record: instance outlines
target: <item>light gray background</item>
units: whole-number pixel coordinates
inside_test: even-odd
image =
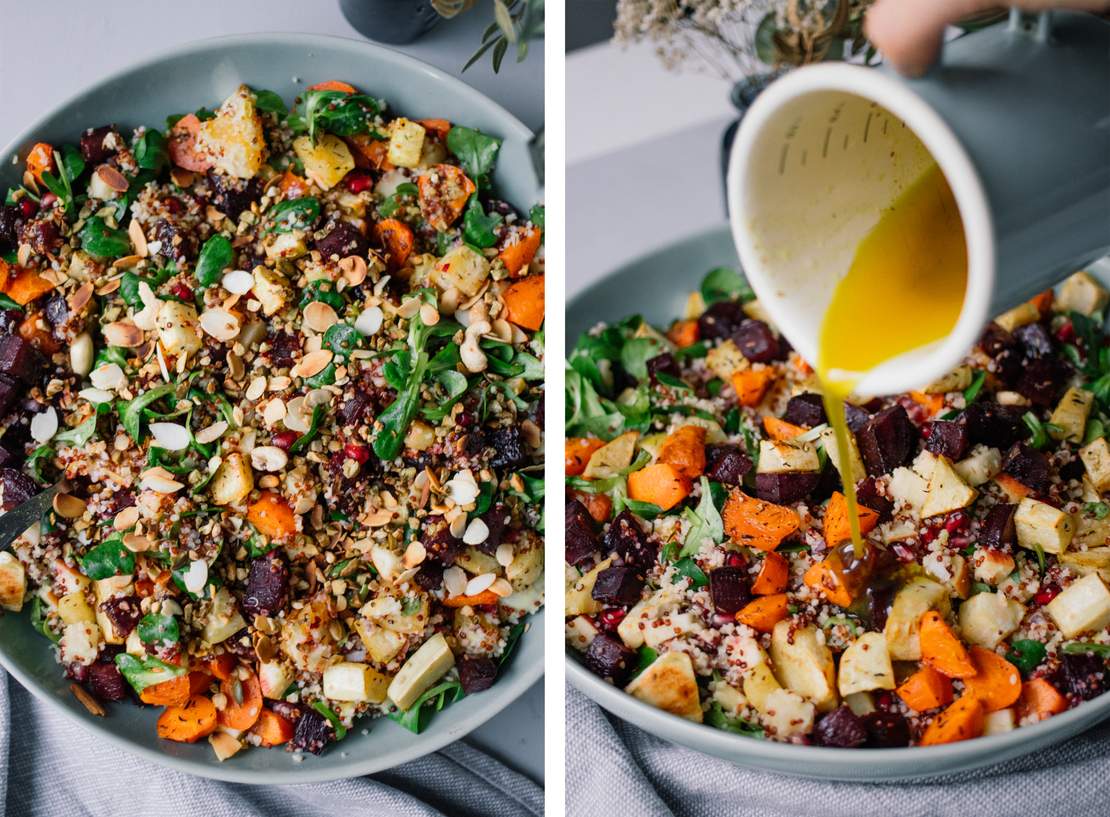
[[[38,118],[71,95],[103,76],[136,61],[156,55],[167,46],[219,35],[249,32],[303,32],[361,38],[340,13],[337,0],[188,0],[172,3],[161,0],[110,0],[97,4],[86,0],[0,0],[0,135],[0,145],[6,144],[29,121]],[[422,39],[399,49],[459,77],[506,108],[534,131],[544,123],[543,42],[533,43],[527,58],[521,65],[507,57],[498,76],[494,74],[487,58],[459,75],[492,18],[492,5],[480,0],[474,9],[456,19],[442,22]],[[543,781],[543,681],[466,739],[518,771],[538,781]]]

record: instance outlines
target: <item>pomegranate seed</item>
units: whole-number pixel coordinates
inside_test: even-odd
[[[746,559],[742,554],[735,552],[731,552],[726,555],[725,562],[728,567],[746,567]]]
[[[1034,600],[1038,605],[1043,606],[1050,602],[1061,592],[1059,587],[1051,585],[1037,592],[1034,596]]]
[[[967,513],[962,510],[951,513],[944,522],[944,529],[952,534],[966,529],[970,523],[970,519]]]
[[[32,216],[36,211],[37,207],[34,202],[27,198],[22,198],[19,203],[21,215],[26,218]]]
[[[56,202],[58,198],[53,192],[48,192],[41,197],[40,206],[44,209],[51,207]]]
[[[369,449],[365,446],[351,443],[344,446],[344,454],[346,458],[354,460],[361,465],[366,463],[369,458]]]
[[[275,432],[272,436],[272,444],[286,452],[298,438],[298,434],[289,430]]]
[[[603,611],[598,616],[598,622],[604,630],[610,631],[614,631],[627,614],[626,610],[619,608],[612,608]]]
[[[893,697],[889,692],[884,691],[877,694],[875,698],[876,706],[881,709],[889,709],[893,702]]]
[[[892,550],[899,562],[906,564],[916,561],[916,556],[914,551],[902,544],[898,543],[893,546]]]
[[[1075,338],[1075,331],[1074,326],[1071,320],[1067,320],[1058,328],[1055,334],[1057,338],[1060,342],[1067,343],[1072,342]]]
[[[185,301],[193,302],[194,294],[192,289],[183,283],[178,282],[173,284],[171,287],[172,294]]]
[[[162,201],[163,206],[172,214],[180,214],[184,208],[181,202],[176,198],[167,196]]]
[[[924,544],[928,544],[932,542],[937,538],[939,531],[937,528],[927,527],[921,537]]]
[[[348,174],[346,181],[347,188],[351,192],[357,194],[369,189],[373,184],[373,179],[369,174],[355,171]]]

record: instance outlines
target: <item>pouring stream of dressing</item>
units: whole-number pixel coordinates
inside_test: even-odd
[[[964,233],[956,202],[939,168],[934,164],[891,204],[860,243],[848,271],[836,287],[821,328],[817,374],[821,383],[827,417],[835,433],[843,473],[850,473],[849,452],[850,439],[843,406],[864,374],[877,366],[908,351],[940,340],[952,331],[961,313],[967,281],[967,257]],[[855,554],[858,558],[864,554],[854,480],[842,478]]]

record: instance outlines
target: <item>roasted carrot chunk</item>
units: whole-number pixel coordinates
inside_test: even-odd
[[[288,503],[277,493],[267,491],[262,493],[259,499],[249,506],[247,517],[249,522],[261,533],[272,538],[279,539],[285,538],[296,533],[296,517]]]
[[[420,125],[428,132],[434,135],[441,141],[445,141],[451,128],[451,124],[449,120],[440,118],[430,118],[417,120]]]
[[[922,661],[948,677],[966,679],[976,674],[976,669],[965,647],[938,611],[930,610],[921,615],[919,630]]]
[[[958,699],[942,712],[935,716],[924,732],[919,745],[934,745],[950,743],[975,738],[983,733],[985,715],[983,706],[979,699],[966,695]]]
[[[953,689],[951,680],[928,665],[924,665],[903,682],[896,690],[899,697],[913,710],[921,712],[950,704],[953,699]]]
[[[583,473],[592,454],[600,448],[605,445],[605,441],[594,438],[566,438],[565,443],[565,476],[578,476]]]
[[[39,274],[33,269],[5,264],[5,280],[0,290],[21,306],[27,305],[41,296],[55,289],[55,284]]]
[[[601,524],[608,520],[612,510],[612,501],[605,493],[588,493],[580,491],[572,491],[574,496],[586,509],[595,522]]]
[[[167,707],[157,721],[157,733],[160,738],[173,741],[193,743],[213,733],[217,726],[217,710],[211,700],[204,696],[199,695],[189,698],[183,705]]]
[[[403,222],[396,219],[386,219],[377,223],[374,228],[374,233],[386,254],[387,265],[392,271],[403,268],[414,247],[414,235],[410,227]]]
[[[542,231],[535,227],[524,227],[508,232],[504,243],[499,252],[498,257],[504,265],[510,276],[516,277],[531,263],[539,249],[542,238]]]
[[[495,605],[499,603],[500,596],[488,589],[479,593],[471,595],[461,595],[447,598],[443,602],[444,606],[455,608],[466,606],[472,606]]]
[[[256,674],[252,672],[244,679],[240,679],[237,674],[221,682],[221,691],[228,701],[223,709],[219,711],[218,718],[219,725],[234,729],[245,730],[253,726],[261,714],[263,703],[263,697],[259,680]]]
[[[764,429],[769,438],[776,441],[788,441],[806,432],[806,428],[788,422],[775,417],[772,415],[768,415],[763,418],[763,423]]]
[[[317,83],[309,87],[309,90],[320,91],[339,91],[350,94],[357,93],[355,87],[345,82],[337,80],[329,80]]]
[[[42,183],[42,177],[45,172],[53,172],[55,168],[53,147],[49,144],[42,141],[33,146],[26,159],[26,168],[38,182]]]
[[[1043,719],[1059,713],[1067,709],[1067,700],[1046,678],[1036,678],[1026,682],[1022,686],[1019,709],[1024,716],[1034,716]]]
[[[685,348],[690,346],[697,342],[699,337],[698,324],[696,320],[680,320],[674,322],[667,333],[667,338],[679,348]]]
[[[633,473],[628,476],[628,495],[632,500],[654,504],[665,510],[669,510],[688,496],[692,487],[690,480],[682,475],[674,466],[666,463],[655,463]]]
[[[845,495],[834,491],[826,508],[824,519],[824,536],[827,546],[831,548],[851,539],[849,511]],[[878,523],[879,516],[877,512],[857,503],[859,514],[860,535],[865,535],[872,531]]]
[[[271,747],[281,745],[287,742],[294,736],[294,726],[292,722],[269,709],[264,709],[260,714],[259,719],[251,731],[259,737],[261,747]]]
[[[965,694],[977,697],[983,704],[985,711],[992,712],[1009,707],[1019,700],[1022,692],[1021,678],[1018,669],[1004,658],[993,651],[979,646],[972,646],[969,651],[971,659],[976,670],[976,674],[965,679]]]
[[[671,464],[680,474],[689,479],[695,479],[704,473],[706,463],[705,450],[706,428],[695,425],[687,425],[679,428],[666,437],[659,450],[658,461]]]
[[[731,382],[741,405],[750,407],[758,405],[763,399],[775,378],[774,370],[770,368],[763,368],[759,369],[747,369],[734,373],[731,378]]]
[[[756,578],[751,587],[752,593],[756,595],[773,595],[783,592],[787,586],[789,574],[789,563],[786,557],[774,551],[766,553]]]
[[[543,323],[545,314],[544,300],[545,288],[545,275],[533,275],[515,282],[504,291],[502,298],[507,310],[507,319],[524,329],[535,331],[539,330]]]
[[[146,704],[165,706],[180,706],[186,703],[191,697],[191,685],[189,675],[185,674],[148,687],[140,693],[140,699]]]
[[[209,156],[201,152],[197,146],[196,142],[201,126],[201,122],[197,116],[191,113],[181,118],[170,130],[168,136],[168,152],[174,164],[184,169],[196,172],[206,172],[212,165],[212,161]]]
[[[438,164],[418,179],[419,202],[422,214],[427,222],[440,231],[446,231],[455,223],[462,214],[467,202],[476,189],[474,182],[457,166],[446,164]]]
[[[804,584],[822,595],[830,602],[842,607],[849,607],[853,602],[853,596],[841,580],[841,575],[838,569],[838,562],[832,562],[827,558],[809,567],[803,577]]]
[[[733,542],[771,552],[788,536],[798,530],[801,521],[797,513],[791,509],[749,496],[736,489],[729,496],[722,513],[725,530]]]
[[[941,412],[944,408],[944,396],[940,394],[929,394],[918,391],[911,391],[910,396],[913,400],[928,411],[929,416],[933,416]]]
[[[759,632],[771,632],[777,622],[785,618],[788,614],[788,599],[785,593],[763,596],[750,602],[736,614],[736,620],[740,623],[745,624]]]

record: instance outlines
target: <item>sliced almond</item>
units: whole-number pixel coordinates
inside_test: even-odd
[[[332,351],[327,349],[320,349],[306,354],[291,370],[292,375],[304,378],[309,378],[321,372],[331,363],[333,356]]]
[[[136,553],[140,553],[148,551],[154,546],[154,542],[145,535],[135,533],[131,533],[124,536],[122,540],[125,547],[129,550]]]
[[[241,327],[238,317],[224,309],[216,307],[205,310],[199,317],[199,323],[204,332],[217,340],[227,343],[234,340],[240,332]]]
[[[172,494],[186,486],[174,479],[172,474],[162,467],[155,467],[142,472],[142,489],[148,489],[160,494]]]
[[[136,218],[132,218],[128,228],[128,234],[131,239],[135,254],[143,258],[148,257],[148,244],[141,224]]]
[[[196,432],[195,438],[198,443],[205,444],[213,442],[221,437],[227,430],[230,427],[226,421],[220,420]]]
[[[252,379],[246,390],[245,395],[252,402],[257,400],[265,393],[266,387],[266,378],[263,376],[258,376]]]
[[[144,339],[144,334],[131,320],[121,320],[102,326],[102,333],[108,345],[126,348],[135,348],[141,345]]]
[[[91,714],[97,717],[105,717],[106,712],[99,702],[94,698],[83,688],[77,684],[70,684],[70,691]]]
[[[77,519],[84,515],[87,505],[86,501],[78,497],[65,493],[58,493],[54,495],[52,502],[53,508],[58,515],[67,519]]]
[[[94,293],[95,289],[91,282],[86,282],[79,287],[71,294],[67,300],[68,307],[70,312],[75,313],[81,312],[91,299]]]
[[[465,572],[459,567],[453,566],[444,570],[442,579],[445,588],[450,596],[456,596],[461,595],[465,592],[467,585],[467,580]]]
[[[120,511],[113,520],[113,527],[118,531],[128,530],[136,525],[139,519],[139,510],[137,506],[132,505]]]
[[[422,322],[427,326],[432,326],[437,324],[440,319],[440,314],[436,308],[430,304],[423,304],[419,311]]]
[[[368,527],[380,527],[389,523],[393,519],[394,513],[386,509],[378,509],[360,518],[362,523]]]
[[[266,424],[271,427],[288,418],[287,405],[279,398],[275,398],[267,402],[263,410],[263,418]],[[308,431],[306,427],[303,431]],[[287,427],[290,425],[286,422]],[[291,428],[291,430],[299,430]]]
[[[417,566],[421,564],[425,561],[427,554],[425,546],[421,542],[413,540],[406,549],[402,559],[402,563],[405,568],[409,568]]]
[[[117,277],[108,280],[99,286],[95,291],[97,295],[102,296],[110,294],[118,290],[121,284],[121,278]]]
[[[321,301],[311,301],[305,308],[303,313],[305,325],[319,333],[325,332],[339,321],[337,313],[330,305]]]
[[[496,561],[503,567],[507,567],[512,563],[514,556],[514,547],[509,543],[503,543],[498,546],[495,555]]]
[[[126,192],[129,187],[129,182],[120,172],[110,165],[105,164],[99,166],[95,172],[102,182],[110,189],[118,193]]]
[[[29,262],[33,254],[33,249],[30,244],[24,243],[18,247],[17,254],[17,263],[21,266],[26,266]]]
[[[466,589],[466,595],[471,596],[480,594],[490,587],[497,578],[495,574],[491,573],[486,573],[471,578],[467,584]]]
[[[288,464],[288,456],[285,451],[276,446],[257,446],[251,450],[250,457],[252,466],[255,470],[267,472],[279,472]]]
[[[365,260],[358,256],[349,256],[340,260],[338,264],[339,268],[344,279],[350,286],[356,286],[363,283],[368,273],[368,268]]]
[[[419,313],[422,303],[421,298],[413,297],[405,300],[397,310],[397,314],[401,317],[406,319],[410,319]]]
[[[507,597],[513,593],[513,589],[511,583],[503,577],[499,577],[490,585],[489,590],[499,597]]]
[[[118,259],[114,262],[112,266],[117,269],[129,269],[135,267],[142,261],[142,257],[136,254],[132,254]]]

